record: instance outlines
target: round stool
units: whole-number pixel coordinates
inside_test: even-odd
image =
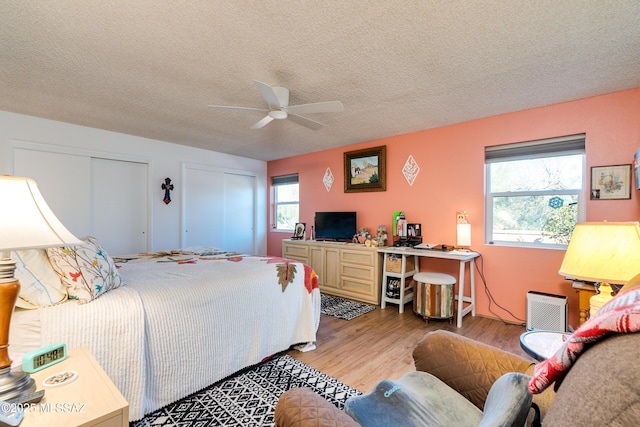
[[[447,319],[447,317],[452,324],[454,315],[454,286],[457,280],[452,276],[444,273],[428,272],[420,272],[413,275],[414,286],[413,311],[424,318],[427,324],[430,318]]]

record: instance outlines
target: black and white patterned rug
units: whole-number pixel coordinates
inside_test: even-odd
[[[354,301],[349,300],[339,297],[321,294],[321,313],[346,320],[350,320],[376,309],[376,306]]]
[[[288,355],[281,355],[261,364],[248,369],[215,385],[209,387],[182,400],[152,413],[141,420],[130,423],[130,427],[147,427],[190,426],[204,427],[213,426],[274,426],[274,410],[279,397],[285,391],[294,387],[309,387],[342,410],[346,399],[362,393]]]

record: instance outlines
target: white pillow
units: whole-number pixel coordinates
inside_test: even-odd
[[[67,291],[69,298],[77,301],[82,304],[87,303],[105,293],[122,285],[122,280],[113,260],[92,235],[81,239],[85,243],[68,247],[46,249],[52,267],[58,274]]]
[[[16,307],[32,309],[53,305],[64,301],[67,297],[67,292],[58,275],[53,269],[51,265],[45,249],[32,249],[11,252],[12,259],[16,261],[15,277],[20,281],[21,288],[16,303]]]
[[[15,369],[21,362],[21,355],[28,352],[39,348],[48,343],[41,343],[41,310],[28,310],[20,308],[15,308],[13,315],[11,319],[9,336],[10,338],[10,344],[9,348],[10,356],[13,360],[12,367]]]

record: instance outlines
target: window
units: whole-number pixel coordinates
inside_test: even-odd
[[[576,223],[584,220],[584,191],[585,135],[575,135],[574,136],[488,147],[485,150],[486,184],[486,243],[493,244],[530,247],[559,248],[566,248]]]
[[[296,223],[299,222],[299,193],[298,174],[291,175],[272,177],[272,184],[274,187],[274,216],[275,220],[274,229],[284,231],[293,231]]]

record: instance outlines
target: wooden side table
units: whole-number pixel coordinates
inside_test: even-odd
[[[582,282],[573,282],[572,287],[578,291],[579,295],[579,325],[581,325],[588,320],[590,313],[590,298],[596,294],[595,285]]]
[[[36,382],[37,390],[45,389],[45,397],[38,403],[32,404],[25,408],[25,413],[20,427],[45,426],[49,427],[54,426],[66,427],[71,426],[128,427],[129,407],[127,402],[87,348],[81,347],[69,350],[67,359],[50,367],[30,375]],[[75,371],[79,376],[71,383],[55,387],[43,387],[43,380],[54,374],[67,371]]]
[[[524,332],[520,337],[520,344],[522,349],[528,354],[539,361],[543,361],[556,354],[556,353],[562,346],[570,335],[564,332],[552,331],[538,331],[534,330],[532,331]]]

